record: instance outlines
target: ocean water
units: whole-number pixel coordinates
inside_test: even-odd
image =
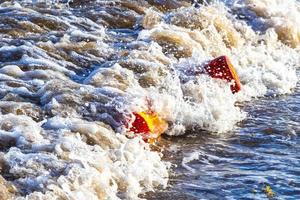
[[[75,0],[71,1],[37,0],[10,1],[0,0],[0,195],[4,199],[171,199],[300,199],[299,158],[298,154],[300,122],[299,88],[300,38],[300,2],[295,0],[273,0],[202,1],[196,6],[189,1],[166,0]],[[132,112],[142,111],[151,109],[168,122],[169,128],[161,139],[154,145],[147,144],[139,137],[133,137],[127,133],[125,122]],[[227,55],[233,63],[242,83],[242,91],[232,95],[229,82],[213,79],[202,71],[207,61],[222,55]]]
[[[193,133],[184,138],[176,138],[168,137],[160,141],[160,145],[167,149],[165,153],[166,159],[175,164],[170,177],[170,186],[165,190],[157,191],[148,195],[148,199],[250,199],[269,199],[265,192],[266,187],[270,186],[275,196],[271,199],[300,199],[299,158],[299,146],[300,142],[299,135],[300,131],[299,126],[299,111],[300,85],[298,85],[292,95],[273,97],[263,97],[243,104],[242,107],[249,115],[243,122],[239,123],[237,128],[233,131],[231,135],[221,136],[217,136],[208,132],[197,133]]]

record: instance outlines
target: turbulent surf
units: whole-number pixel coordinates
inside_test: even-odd
[[[131,113],[145,110],[150,106],[152,110],[168,122],[169,127],[165,134],[171,137],[191,133],[206,131],[218,134],[226,134],[236,128],[236,124],[247,118],[247,113],[239,107],[240,103],[264,96],[273,96],[292,93],[298,81],[296,73],[300,60],[300,3],[294,0],[285,1],[281,0],[272,1],[262,0],[200,2],[196,5],[190,1],[164,0],[96,0],[50,1],[42,0],[10,1],[0,0],[0,172],[0,195],[6,199],[139,199],[143,193],[167,187],[170,168],[172,164],[162,158],[163,152],[154,149],[140,137],[127,136],[124,120]],[[222,55],[227,55],[238,73],[242,86],[241,92],[233,94],[230,89],[231,84],[223,80],[211,78],[208,74],[202,73],[206,64],[211,60]]]

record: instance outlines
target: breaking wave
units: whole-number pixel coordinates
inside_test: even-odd
[[[0,163],[1,174],[0,179],[0,193],[3,197],[25,199],[117,199],[121,198],[136,199],[142,193],[167,186],[170,164],[162,160],[162,154],[157,151],[151,151],[151,146],[138,137],[129,140],[125,135],[124,119],[133,112],[145,110],[149,107],[169,123],[168,136],[181,135],[191,131],[204,130],[224,135],[248,115],[237,106],[241,102],[267,95],[279,95],[291,93],[297,82],[296,70],[300,60],[300,32],[299,28],[300,6],[298,1],[292,0],[288,2],[281,0],[272,1],[250,0],[244,1],[203,3],[198,9],[187,1],[154,1],[150,0],[126,1],[38,1],[0,1],[0,142],[1,146]],[[222,55],[227,55],[231,60],[240,78],[242,89],[239,93],[232,94],[229,83],[222,80],[214,79],[201,72],[208,61]]]

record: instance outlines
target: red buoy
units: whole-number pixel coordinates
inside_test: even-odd
[[[133,121],[129,130],[130,131],[136,134],[146,134],[150,133],[150,130],[147,123],[143,117],[139,114],[135,112],[132,114],[135,116],[135,120]]]
[[[225,80],[229,82],[232,82],[233,80],[233,85],[231,85],[231,89],[232,93],[235,93],[241,90],[241,84],[237,74],[228,57],[226,56],[221,56],[209,62],[208,65],[205,66],[205,68],[208,73],[212,78],[216,78]]]
[[[156,113],[152,112],[140,112],[138,113],[134,112],[132,113],[134,117],[134,118],[132,123],[126,125],[128,129],[129,132],[132,132],[136,134],[141,134],[146,142],[152,143],[163,133],[167,130],[168,126],[167,122],[158,116]]]

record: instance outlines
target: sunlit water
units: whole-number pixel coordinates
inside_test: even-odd
[[[215,2],[211,4],[203,3],[196,8],[188,1],[166,0],[96,0],[52,1],[42,0],[10,1],[0,0],[0,197],[6,199],[86,199],[136,199],[143,197],[150,199],[264,199],[273,194],[279,199],[299,199],[299,130],[300,92],[296,73],[300,65],[300,23],[300,3],[294,0],[246,0]],[[168,122],[169,128],[156,146],[148,145],[140,138],[133,138],[127,134],[125,122],[130,113],[151,109]],[[221,55],[229,56],[241,79],[242,89],[238,94],[231,94],[229,83],[209,77],[202,69],[206,62]]]

